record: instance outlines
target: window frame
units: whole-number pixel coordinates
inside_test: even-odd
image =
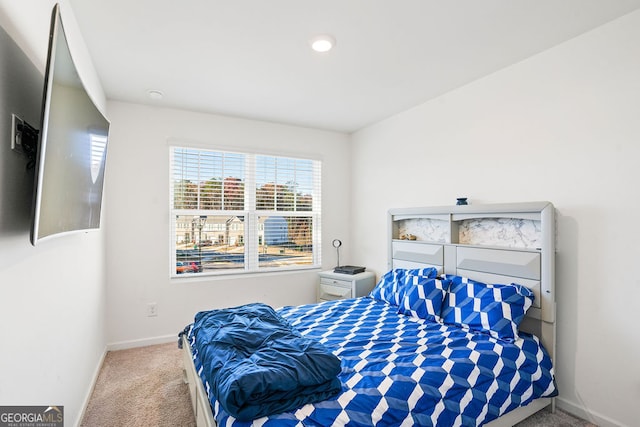
[[[204,147],[174,142],[169,145],[170,155],[169,203],[170,219],[169,229],[170,237],[170,279],[183,279],[238,275],[252,275],[265,273],[298,271],[321,268],[321,236],[322,214],[321,199],[322,161],[318,159],[261,152],[239,151],[213,147]],[[176,149],[192,150],[198,152],[226,153],[242,156],[244,160],[244,209],[176,209],[174,205],[174,196],[175,184],[174,173]],[[186,274],[178,274],[176,270],[178,237],[176,216],[210,216],[223,216],[244,217],[243,243],[244,249],[244,259],[243,266],[239,268],[222,268]],[[311,210],[301,211],[256,210],[257,182],[256,158],[260,156],[290,160],[312,161],[312,197]],[[276,267],[260,266],[259,255],[260,241],[259,218],[269,216],[292,217],[308,217],[312,221],[311,234],[311,264],[278,266]]]

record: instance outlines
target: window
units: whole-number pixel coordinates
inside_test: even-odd
[[[321,193],[320,189],[321,161],[280,157],[257,154],[227,152],[180,147],[171,147],[171,233],[174,275],[197,275],[271,271],[317,267],[321,264],[320,255]]]

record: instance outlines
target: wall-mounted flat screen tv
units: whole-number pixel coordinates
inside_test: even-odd
[[[73,232],[95,230],[100,227],[101,210],[109,126],[109,122],[96,106],[87,92],[79,76],[68,45],[58,4],[52,11],[43,99],[40,139],[36,162],[35,181],[31,243],[35,246],[40,240]]]

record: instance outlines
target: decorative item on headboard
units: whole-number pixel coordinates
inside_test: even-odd
[[[456,205],[468,205],[467,198],[465,197],[461,198],[457,198],[456,201],[457,199]]]

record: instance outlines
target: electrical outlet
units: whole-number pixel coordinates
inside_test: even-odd
[[[147,308],[147,316],[150,317],[154,317],[158,315],[157,308],[157,303],[153,302],[152,303],[148,303]]]

